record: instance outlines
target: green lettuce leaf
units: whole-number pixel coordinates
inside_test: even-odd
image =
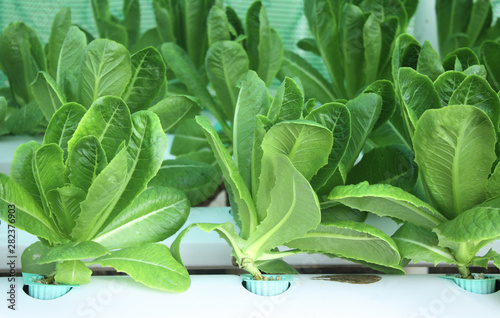
[[[333,200],[358,210],[371,212],[381,216],[387,216],[405,221],[431,229],[448,220],[430,205],[423,201],[399,188],[390,185],[379,184],[369,185],[366,181],[357,185],[341,186],[334,188],[328,197],[329,200]]]
[[[491,122],[484,112],[475,107],[469,106],[449,106],[438,110],[430,110],[423,114],[418,123],[414,138],[415,161],[433,199],[437,204],[438,209],[451,220],[466,210],[486,200],[486,182],[496,157],[495,152],[495,131]]]
[[[184,266],[174,259],[169,249],[165,245],[157,244],[146,244],[141,246],[127,248],[112,252],[108,255],[102,256],[94,260],[89,264],[99,264],[103,266],[109,266],[113,267],[118,271],[126,273],[135,280],[147,286],[158,289],[170,292],[182,292],[188,289],[190,285],[190,278],[188,273]]]
[[[129,53],[125,47],[113,41],[106,39],[96,39],[87,46],[83,59],[81,70],[81,84],[80,101],[83,106],[89,107],[99,98],[105,96],[122,96],[132,76],[132,67]]]
[[[179,191],[173,188],[157,187],[153,187],[146,190],[129,206],[114,218],[112,222],[110,223],[92,239],[110,250],[118,248],[137,246],[142,244],[162,241],[174,234],[185,222],[189,213],[190,204],[186,197]]]

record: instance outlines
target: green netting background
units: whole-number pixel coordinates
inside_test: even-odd
[[[38,32],[43,43],[47,42],[50,32],[52,20],[58,10],[64,7],[71,7],[72,17],[72,22],[84,28],[97,38],[97,33],[92,12],[90,0],[0,0],[0,30],[4,29],[10,22],[21,21],[35,28]],[[319,58],[306,52],[301,51],[296,48],[297,41],[304,37],[309,36],[306,19],[303,13],[303,0],[263,0],[271,25],[281,34],[285,49],[292,50],[304,56],[319,69],[323,68]],[[152,5],[152,0],[141,0],[141,33],[156,26]],[[224,3],[234,8],[240,17],[244,20],[246,11],[254,0],[224,0]],[[121,19],[122,0],[109,0],[111,13]],[[7,79],[0,71],[0,83],[4,83]],[[323,70],[324,75],[327,76],[327,72]]]
[[[47,42],[50,32],[52,20],[57,11],[65,6],[71,8],[72,16],[72,22],[84,28],[96,37],[97,33],[91,7],[90,0],[0,0],[0,30],[4,29],[9,23],[16,21],[23,21],[37,30],[43,43]],[[297,41],[310,35],[308,31],[306,18],[303,13],[303,0],[263,0],[271,24],[281,35],[285,49],[291,50],[303,56],[326,76],[328,76],[322,65],[320,59],[312,54],[299,50],[296,46]],[[152,5],[152,0],[140,0],[141,6],[141,33],[156,26]],[[246,11],[254,0],[223,0],[226,4],[233,7],[241,18],[244,19]],[[122,0],[109,0],[111,12],[121,19]],[[500,17],[500,0],[493,0],[495,17]],[[411,19],[408,32],[415,35],[415,19]],[[0,71],[0,85],[6,81],[6,77]],[[423,1],[433,1],[431,0],[419,0]]]

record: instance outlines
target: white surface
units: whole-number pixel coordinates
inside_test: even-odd
[[[374,284],[360,285],[327,281],[312,280],[313,275],[303,275],[295,276],[295,280],[288,291],[281,295],[270,297],[257,296],[244,289],[238,276],[230,275],[193,275],[190,289],[186,292],[175,294],[148,289],[125,276],[116,277],[92,277],[91,283],[74,289],[61,298],[47,301],[36,300],[26,295],[22,290],[22,282],[17,278],[16,311],[9,310],[5,297],[0,303],[0,317],[34,317],[38,318],[97,317],[221,317],[235,318],[294,317],[362,317],[374,318],[466,317],[497,317],[500,310],[500,293],[485,295],[473,294],[461,289],[451,281],[442,279],[432,275],[419,275],[397,276],[381,275],[382,280]],[[0,292],[6,293],[9,287],[6,278],[0,278]]]
[[[435,7],[435,0],[420,0],[417,9],[414,16],[415,18],[415,26],[414,35],[417,40],[422,44],[426,40],[430,42],[435,50],[439,53],[439,46],[438,42],[437,29]]]

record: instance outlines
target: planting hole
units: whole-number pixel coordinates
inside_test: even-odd
[[[459,275],[448,275],[443,277],[445,278],[452,277],[455,284],[461,288],[469,292],[476,294],[490,294],[494,293],[498,291],[500,287],[500,283],[497,277],[481,274],[480,278],[476,277],[479,276],[474,274],[472,275],[477,278],[473,279],[463,279],[456,277]]]
[[[31,295],[29,289],[29,285],[24,284],[22,289],[24,293],[33,298],[41,300],[50,300],[58,298],[63,296],[73,289],[71,286],[66,292],[53,292],[45,293],[47,292],[33,291],[32,289]]]
[[[291,284],[289,281],[258,281],[253,280],[249,281],[242,281],[242,285],[245,289],[254,294],[261,296],[276,296],[284,293],[290,288]]]

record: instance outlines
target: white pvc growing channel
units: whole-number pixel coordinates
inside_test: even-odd
[[[206,317],[250,318],[281,317],[367,317],[373,318],[402,317],[417,318],[454,317],[497,317],[500,310],[500,293],[485,295],[478,295],[462,290],[452,282],[433,275],[416,275],[400,276],[380,275],[381,280],[371,284],[352,284],[312,279],[318,275],[297,275],[289,290],[279,296],[265,297],[252,294],[242,287],[240,278],[235,275],[193,275],[190,289],[184,293],[174,294],[149,289],[124,276],[106,277],[93,277],[90,284],[75,288],[61,298],[45,301],[36,300],[27,295],[17,286],[17,311],[8,310],[6,301],[0,301],[0,317],[50,317],[54,318],[81,317],[89,318],[98,317]],[[8,289],[7,278],[0,278],[0,292],[5,296]]]

